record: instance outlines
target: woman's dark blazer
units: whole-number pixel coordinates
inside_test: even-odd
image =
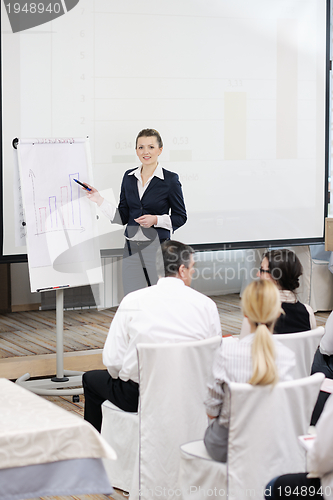
[[[170,214],[173,231],[185,224],[187,217],[183,196],[181,184],[177,174],[162,168],[164,179],[154,176],[144,193],[140,201],[138,192],[136,175],[128,175],[136,169],[131,169],[125,172],[121,187],[120,200],[117,212],[112,222],[127,225],[125,232],[126,238],[132,238],[137,232],[139,225],[134,219],[146,214],[157,215]],[[154,239],[157,232],[161,241],[170,237],[170,232],[166,229],[158,227],[153,227],[146,229],[142,228],[143,233],[150,239]]]

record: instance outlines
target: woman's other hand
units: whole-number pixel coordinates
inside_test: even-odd
[[[155,215],[146,214],[136,219],[134,219],[139,225],[145,228],[149,228],[152,226],[157,224],[157,216]]]

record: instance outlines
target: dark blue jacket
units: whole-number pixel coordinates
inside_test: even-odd
[[[178,175],[163,168],[164,179],[154,176],[140,200],[137,185],[137,178],[133,175],[127,175],[136,169],[131,169],[125,172],[122,183],[118,210],[112,222],[127,225],[124,235],[131,239],[137,232],[139,224],[133,220],[145,214],[158,215],[169,214],[171,218],[172,227],[174,231],[186,223],[187,217],[181,185]],[[146,229],[141,228],[146,237],[154,240],[157,230],[160,240],[170,238],[170,231],[159,227],[154,227]]]

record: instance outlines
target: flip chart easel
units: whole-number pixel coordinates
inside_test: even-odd
[[[56,290],[56,376],[50,379],[31,381],[29,373],[24,375],[15,382],[40,395],[75,395],[82,394],[82,372],[64,371],[63,338],[63,320],[64,288],[103,282],[96,220],[95,207],[85,196],[80,186],[73,182],[75,178],[92,184],[92,172],[88,139],[63,138],[53,139],[15,139],[12,144],[17,151],[23,204],[25,215],[29,272],[31,291],[46,293],[50,290]]]
[[[28,372],[16,380],[16,383],[39,395],[50,396],[74,396],[83,394],[82,383],[82,376],[84,372],[72,371],[64,371],[63,340],[63,315],[64,293],[63,289],[56,290],[56,376],[50,379],[34,380],[30,380],[30,375]]]

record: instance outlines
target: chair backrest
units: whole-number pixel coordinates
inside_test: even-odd
[[[309,377],[292,381],[278,383],[275,387],[267,386],[252,386],[248,384],[230,383],[231,397],[227,467],[229,500],[237,500],[248,498],[263,499],[263,489],[270,479],[280,474],[305,471],[306,464],[305,451],[298,442],[298,435],[306,434],[310,423],[310,417],[324,377],[323,373],[317,373]]]
[[[140,497],[142,500],[153,497],[152,490],[157,494],[165,488],[175,491],[178,487],[179,462],[180,462],[179,446],[190,440],[202,438],[207,425],[207,418],[203,402],[206,396],[207,381],[211,375],[215,351],[221,342],[221,337],[217,336],[209,339],[197,341],[166,344],[137,344],[140,393],[139,406],[139,478]],[[135,484],[130,492],[136,499]]]
[[[288,334],[276,334],[274,337],[295,353],[296,363],[294,374],[294,378],[301,378],[309,376],[311,372],[311,368],[314,356],[324,332],[324,327],[321,326],[315,329],[303,332]]]

